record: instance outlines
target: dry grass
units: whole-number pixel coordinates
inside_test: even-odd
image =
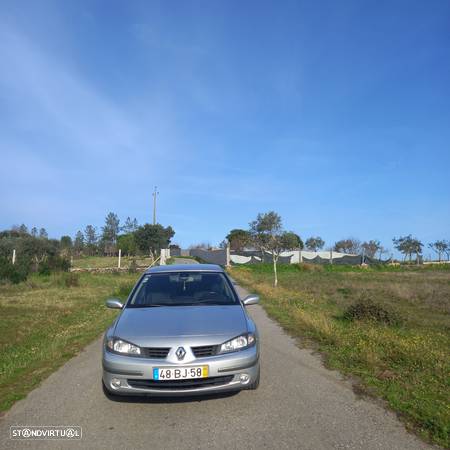
[[[272,288],[272,275],[269,268],[249,266],[231,269],[235,279],[261,294],[264,306],[269,314],[280,322],[284,328],[302,339],[303,345],[313,345],[324,353],[329,365],[347,374],[356,375],[367,392],[383,397],[391,407],[402,415],[406,422],[423,436],[443,446],[450,446],[450,416],[450,272],[431,270],[405,272],[361,270],[349,271],[305,270],[294,267],[281,268],[279,276],[280,288]],[[350,304],[368,299],[388,310],[395,312],[401,320],[397,325],[387,325],[368,320],[345,320],[344,315]]]

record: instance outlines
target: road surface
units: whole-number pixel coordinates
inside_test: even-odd
[[[126,398],[121,401],[113,401],[104,396],[101,387],[101,339],[88,346],[81,354],[71,360],[23,400],[17,403],[0,421],[0,449],[51,449],[56,448],[79,449],[229,449],[258,448],[321,449],[424,449],[430,447],[407,432],[393,413],[388,412],[373,402],[356,396],[347,382],[337,373],[324,368],[319,358],[307,350],[301,349],[268,317],[260,306],[253,306],[248,308],[259,327],[262,340],[262,375],[260,387],[257,391],[244,391],[238,394],[204,399],[166,400]],[[19,441],[10,439],[10,425],[77,425],[82,427],[83,436],[81,441]],[[241,296],[246,293],[240,288]]]

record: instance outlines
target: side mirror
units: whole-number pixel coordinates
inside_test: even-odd
[[[246,306],[255,304],[259,303],[260,298],[259,297],[258,295],[251,294],[249,295],[243,299],[243,304]]]
[[[111,298],[106,301],[106,305],[108,308],[115,309],[122,309],[124,305],[122,303],[119,299]]]

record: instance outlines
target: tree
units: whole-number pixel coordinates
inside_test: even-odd
[[[109,212],[105,219],[105,224],[102,228],[102,241],[105,250],[108,254],[112,254],[114,250],[117,241],[117,237],[120,229],[119,224],[120,226],[120,221],[118,217],[114,212]]]
[[[250,229],[249,231],[252,239],[251,242],[261,253],[261,263],[263,263],[265,253],[268,249],[270,234],[279,234],[282,229],[281,217],[276,213],[272,211],[266,213],[259,213],[256,219],[249,224]]]
[[[39,238],[44,239],[48,239],[48,234],[45,228],[40,228],[39,233]]]
[[[79,230],[76,234],[73,245],[74,251],[79,255],[83,252],[84,248],[84,236],[82,232],[80,231]]]
[[[444,251],[447,257],[447,260],[450,260],[450,241],[445,241],[446,245],[446,247],[445,251]]]
[[[134,234],[135,239],[138,249],[154,258],[159,253],[162,248],[167,248],[169,245],[172,238],[175,234],[174,230],[169,226],[166,228],[159,224],[152,225],[150,224],[145,224],[137,229]]]
[[[241,251],[251,243],[252,237],[250,232],[246,230],[240,229],[232,229],[226,237],[230,245],[230,249],[236,251]]]
[[[371,258],[374,258],[377,253],[382,248],[381,245],[380,241],[376,240],[371,240],[367,242],[366,241],[361,244],[361,248],[363,249],[365,255]]]
[[[438,254],[438,261],[441,262],[441,257],[443,253],[447,253],[448,245],[450,244],[444,240],[438,240],[434,242],[429,244],[427,246]]]
[[[208,242],[199,242],[201,243],[191,244],[189,247],[189,249],[197,249],[206,250],[210,250],[213,248],[211,244]]]
[[[325,242],[322,238],[317,236],[318,237],[311,237],[306,240],[305,244],[307,249],[311,251],[316,252],[320,250],[324,247],[325,243]]]
[[[60,244],[61,254],[65,256],[66,256],[70,255],[72,248],[72,244],[73,246],[72,240],[70,236],[64,235],[66,236],[62,236],[60,240]]]
[[[354,238],[348,238],[336,242],[333,249],[334,251],[349,254],[356,254],[360,253],[361,249],[361,245],[359,240]]]
[[[36,227],[33,227],[31,230],[31,236],[36,237],[38,236],[38,231]]]
[[[419,260],[419,256],[422,252],[423,243],[414,237],[410,234],[410,235],[402,237],[397,238],[393,238],[394,247],[400,252],[404,254],[404,261],[408,255],[410,263],[412,260],[412,255],[416,254],[417,263]]]
[[[84,233],[84,237],[85,245],[87,249],[89,255],[93,256],[96,252],[97,242],[98,238],[97,235],[97,231],[95,227],[91,225],[87,225],[85,228]]]
[[[381,245],[380,246],[378,250],[378,259],[381,260],[383,254],[387,254],[389,251],[389,250]]]
[[[124,225],[121,229],[121,231],[125,234],[127,234],[132,233],[138,229],[138,223],[136,218],[133,219],[133,220],[129,217],[127,217],[127,218]]]
[[[20,224],[22,225],[14,225],[11,227],[11,231],[17,233],[17,235],[27,235],[28,233],[28,229],[26,225],[24,224]]]
[[[225,239],[221,241],[218,246],[219,246],[220,249],[226,249],[228,247],[229,243],[227,239]]]
[[[250,223],[250,232],[254,243],[261,249],[264,256],[264,251],[269,251],[272,257],[274,276],[274,286],[278,286],[277,265],[280,254],[284,251],[295,249],[303,245],[298,235],[292,232],[283,231],[282,222],[281,217],[274,210],[267,213],[259,213],[256,219]]]
[[[137,248],[135,236],[133,233],[127,233],[129,234],[120,235],[117,240],[117,244],[120,249],[121,249],[122,253],[128,256],[135,255],[137,250]]]

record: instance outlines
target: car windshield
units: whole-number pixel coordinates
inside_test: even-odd
[[[175,272],[171,273],[162,273],[148,274],[143,277],[133,295],[127,306],[132,308],[166,306],[185,306],[208,305],[227,305],[238,304],[238,301],[233,293],[229,284],[224,275],[220,273],[186,272]]]

